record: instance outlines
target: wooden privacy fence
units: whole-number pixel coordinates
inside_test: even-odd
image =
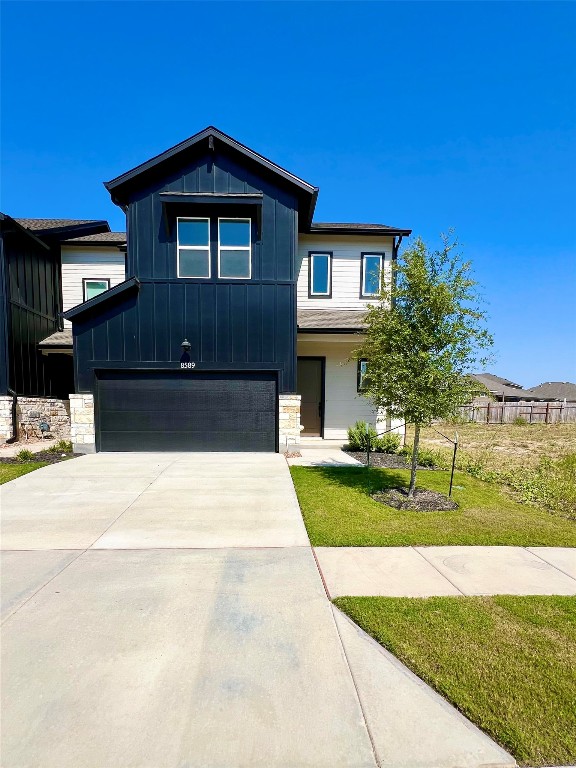
[[[544,423],[548,424],[561,423],[576,423],[576,403],[546,402],[528,402],[502,403],[494,402],[480,405],[474,404],[461,407],[459,411],[462,418],[470,422],[489,423],[512,423],[519,417],[530,423]]]

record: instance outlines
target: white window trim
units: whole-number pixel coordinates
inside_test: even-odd
[[[310,280],[309,293],[310,297],[320,296],[321,297],[330,297],[332,288],[332,254],[328,252],[310,252],[309,257],[311,261],[310,266]],[[324,292],[317,292],[313,290],[314,282],[314,256],[323,256],[328,259],[327,282],[327,290]]]
[[[210,217],[177,217],[177,277],[185,279],[195,279],[199,280],[211,278],[211,259],[210,236]],[[179,240],[179,221],[206,221],[208,225],[208,242],[206,246],[198,246],[180,245]],[[201,276],[183,275],[180,274],[180,250],[191,250],[208,251],[208,275]]]
[[[87,299],[87,283],[107,283],[107,288],[100,292],[102,293],[110,289],[110,278],[93,278],[82,278],[83,298],[84,303],[85,302],[92,299]],[[94,296],[90,298],[95,298]]]
[[[236,218],[228,216],[223,217],[218,217],[218,276],[220,279],[231,280],[252,280],[252,222],[251,218]],[[249,272],[248,276],[237,277],[223,276],[221,274],[221,268],[220,259],[221,251],[225,251],[227,250],[240,251],[238,250],[248,251],[249,259]],[[245,222],[249,223],[249,246],[220,246],[220,221],[230,221]]]
[[[382,277],[383,263],[385,260],[385,254],[380,252],[363,252],[362,255],[361,278],[361,297],[377,297],[380,293],[382,286]],[[365,291],[366,283],[366,257],[379,257],[378,284],[378,291],[374,293],[369,293]]]

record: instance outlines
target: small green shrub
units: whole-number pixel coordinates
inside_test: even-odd
[[[394,454],[398,452],[401,440],[400,435],[389,432],[377,438],[374,449],[375,451],[388,454]]]
[[[528,425],[528,420],[523,417],[519,416],[513,420],[512,424],[516,426]]]
[[[374,447],[378,438],[377,432],[372,425],[368,425],[365,421],[358,421],[353,427],[348,428],[348,448],[352,451],[363,451],[367,449],[369,439],[371,449],[374,450]]]
[[[16,454],[16,458],[21,462],[25,462],[30,461],[34,459],[34,455],[31,451],[26,449],[23,449]]]
[[[68,453],[72,453],[72,442],[64,440],[60,440],[59,442],[47,449],[47,452],[55,454]]]

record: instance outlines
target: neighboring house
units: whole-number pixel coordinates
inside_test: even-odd
[[[127,233],[111,233],[109,227],[60,240],[64,325],[46,334],[39,347],[45,356],[71,354],[73,337],[75,384],[71,390],[72,434],[77,450],[279,450],[299,441],[301,424],[303,436],[345,439],[347,427],[360,418],[376,422],[376,414],[361,393],[362,364],[352,360],[367,304],[377,301],[381,276],[396,257],[400,242],[411,230],[372,224],[314,223],[313,218],[318,189],[217,130],[211,127],[106,184],[113,201],[126,213]]]
[[[553,402],[557,401],[576,402],[576,384],[569,382],[546,382],[537,386],[529,388],[528,392],[541,400]]]
[[[541,399],[537,394],[525,389],[520,385],[509,380],[489,373],[483,373],[479,374],[471,374],[471,377],[477,381],[485,387],[496,401],[501,402],[536,401]]]
[[[42,340],[55,334],[62,328],[61,255],[61,244],[67,239],[110,230],[106,221],[47,219],[16,219],[0,213],[0,440],[12,437],[22,422],[61,424],[67,417],[65,408],[54,401],[67,399],[73,388],[73,368],[70,354],[51,356],[42,353]]]

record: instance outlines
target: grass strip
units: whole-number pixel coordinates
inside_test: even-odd
[[[491,597],[442,597],[426,598],[341,597],[333,602],[360,626],[512,754],[521,765],[539,766],[574,764],[576,760],[576,598],[555,596],[495,596]]]
[[[361,467],[306,467],[292,466],[291,472],[308,533],[314,546],[396,546],[419,545],[503,545],[526,546],[576,546],[576,523],[537,507],[519,504],[496,487],[463,473],[456,473],[453,497],[460,507],[451,512],[413,512],[396,510],[372,500],[370,492],[407,484],[409,473],[404,470],[368,469]],[[440,471],[420,471],[417,486],[447,493],[450,473]]]

